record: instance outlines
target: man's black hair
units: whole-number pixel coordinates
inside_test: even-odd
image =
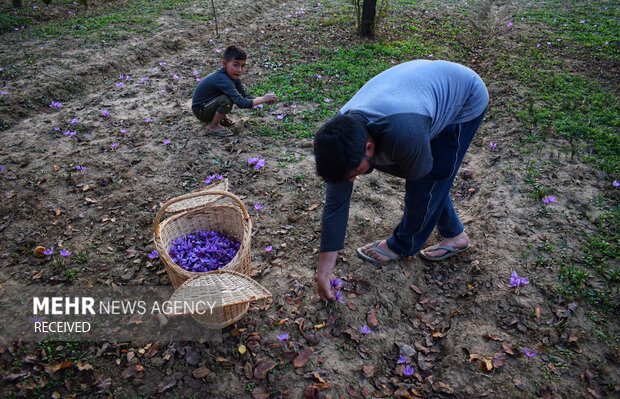
[[[247,60],[247,55],[245,51],[233,45],[231,45],[226,48],[223,54],[223,59],[228,62],[228,61],[239,60]]]
[[[314,151],[317,174],[327,182],[334,183],[346,180],[365,158],[365,149],[368,138],[368,131],[365,123],[360,119],[352,115],[346,115],[338,114],[319,128],[315,135],[314,142]]]

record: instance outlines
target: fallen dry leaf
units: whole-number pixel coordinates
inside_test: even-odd
[[[157,390],[158,393],[162,393],[169,389],[173,387],[177,384],[177,379],[173,376],[166,376],[160,384],[158,385]]]
[[[298,354],[295,358],[293,362],[294,367],[297,368],[303,367],[306,364],[313,354],[313,353],[310,349],[306,348],[299,352]]]
[[[510,354],[508,355],[513,355],[515,354],[511,344],[507,343],[508,342],[503,342],[502,347],[505,353]]]
[[[212,372],[206,367],[202,366],[192,371],[192,375],[197,379],[200,379],[205,377],[209,375]]]
[[[267,399],[271,396],[269,392],[263,387],[256,387],[252,392],[252,398],[255,399]]]
[[[506,359],[506,353],[497,353],[493,355],[492,363],[493,367],[497,369],[503,367],[505,363]]]
[[[374,375],[375,371],[375,366],[371,364],[364,364],[362,367],[362,371],[365,376],[367,377],[371,377]]]
[[[350,385],[348,385],[346,389],[348,394],[353,398],[358,398],[359,396],[355,389]]]
[[[367,323],[369,327],[373,328],[377,326],[378,325],[378,321],[374,309],[372,309],[369,313],[367,317]]]
[[[68,367],[72,366],[73,362],[69,360],[65,360],[65,361],[59,363],[53,364],[49,364],[44,366],[46,372],[50,374],[53,374],[59,371]]]
[[[266,378],[268,372],[274,368],[277,364],[276,362],[270,359],[260,360],[255,366],[254,369],[254,378],[257,379],[262,379]]]

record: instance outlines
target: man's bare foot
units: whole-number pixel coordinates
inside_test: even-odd
[[[469,239],[466,233],[463,232],[457,236],[443,239],[439,244],[426,248],[420,252],[421,257],[427,260],[444,260],[463,251],[469,247]]]
[[[232,135],[233,133],[228,129],[218,124],[218,125],[214,126],[210,125],[207,126],[207,130],[208,134],[213,136],[220,137],[227,137]]]

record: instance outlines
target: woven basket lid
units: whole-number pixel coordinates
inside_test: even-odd
[[[191,198],[184,200],[180,201],[170,205],[166,210],[166,212],[178,212],[203,206],[213,202],[218,201],[223,196],[213,195],[211,196],[206,196]],[[228,179],[224,179],[215,182],[206,187],[196,191],[197,192],[224,191],[228,191],[229,185]]]
[[[244,304],[255,301],[271,298],[272,294],[264,287],[251,278],[243,274],[228,270],[215,270],[217,271],[207,272],[188,280],[178,287],[170,298],[170,301],[176,301],[187,302],[198,301],[216,303],[223,308],[229,306]],[[176,315],[186,314],[184,313],[178,313]]]

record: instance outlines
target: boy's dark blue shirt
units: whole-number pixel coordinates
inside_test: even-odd
[[[192,104],[192,109],[203,106],[217,97],[224,94],[230,97],[234,104],[241,108],[252,108],[254,97],[247,94],[246,90],[240,79],[234,80],[227,74],[224,68],[223,67],[203,78],[196,87],[193,95]]]

